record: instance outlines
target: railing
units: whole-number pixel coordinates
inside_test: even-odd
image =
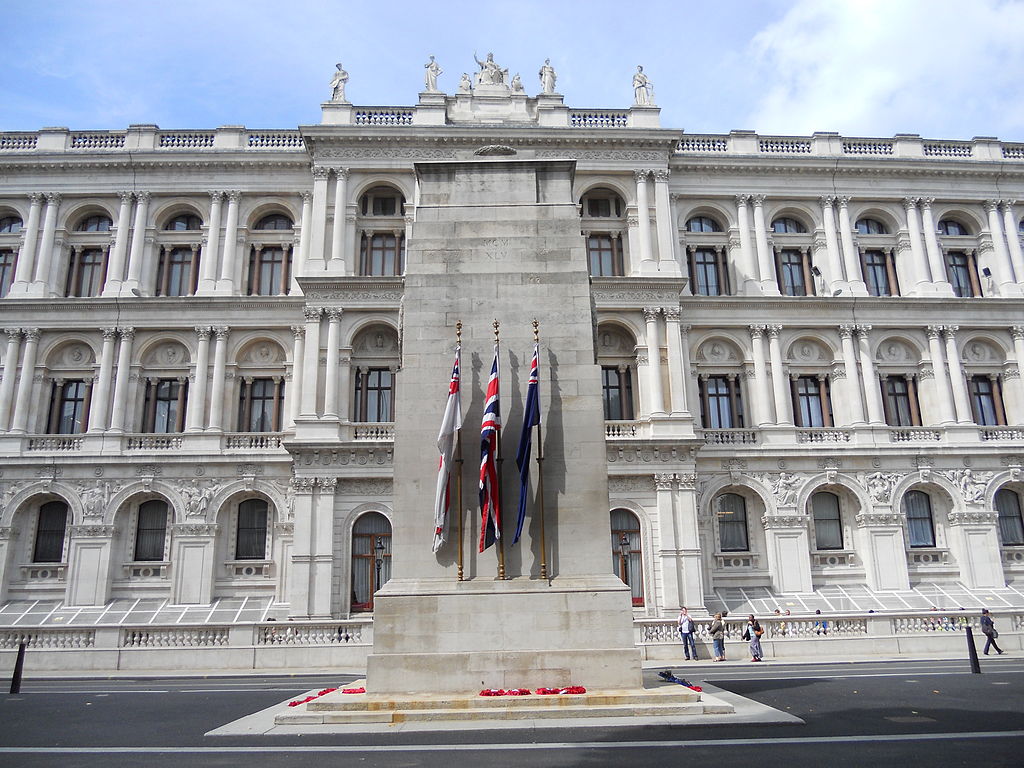
[[[162,132],[158,134],[158,147],[162,149],[195,149],[210,148],[214,147],[215,131],[175,131],[173,132]]]
[[[181,435],[163,435],[142,434],[138,435],[126,435],[125,446],[126,450],[153,450],[158,451],[179,450],[183,444],[183,439]]]
[[[80,437],[33,437],[28,440],[27,451],[69,452],[80,451],[84,440]]]
[[[278,449],[282,447],[283,433],[226,433],[223,437],[223,444],[225,449],[262,450]]]
[[[827,552],[818,552],[812,554],[812,566],[821,568],[838,567],[852,567],[857,565],[857,557],[855,552],[851,551],[829,551]]]
[[[103,132],[72,133],[70,137],[70,148],[74,150],[83,149],[89,150],[106,149],[120,149],[124,147],[126,135],[124,132]]]
[[[1006,159],[1024,159],[1024,144],[1016,144],[1014,145],[1003,145],[1001,149],[1003,157]]]
[[[677,143],[676,151],[681,152],[726,152],[728,148],[728,143],[727,139],[723,137],[707,136],[683,136],[685,137]]]
[[[397,125],[412,125],[415,112],[413,108],[393,107],[368,107],[366,108],[357,108],[354,115],[354,121],[356,125],[392,126]]]
[[[890,428],[889,433],[891,442],[939,442],[942,438],[942,431],[937,429],[917,428]]]
[[[755,569],[759,567],[759,554],[752,552],[738,552],[734,553],[716,553],[714,557],[717,567],[724,570],[733,569]]]
[[[980,430],[980,436],[982,441],[1009,441],[1024,440],[1024,428],[1012,427],[982,427]]]
[[[920,548],[907,551],[907,557],[908,565],[913,566],[922,566],[926,567],[943,566],[950,564],[950,556],[948,550],[935,548]]]
[[[1013,548],[1004,548],[1002,551],[1002,560],[1005,565],[1024,565],[1024,548],[1015,547]]]
[[[706,443],[710,445],[727,445],[758,444],[758,431],[749,429],[703,429],[702,434]]]
[[[794,617],[757,618],[764,631],[763,639],[806,639],[832,636],[845,638],[868,636],[868,620],[864,617]],[[644,619],[635,621],[639,628],[639,639],[641,644],[664,644],[680,642],[677,621],[661,619],[651,620]],[[746,617],[737,621],[728,620],[724,622],[726,640],[740,641],[746,625]],[[710,644],[709,621],[701,620],[695,622],[695,634],[697,639]]]
[[[798,443],[804,443],[821,444],[826,443],[843,443],[851,441],[851,431],[847,429],[825,428],[798,428],[796,434]]]
[[[24,643],[28,648],[37,649],[85,649],[95,647],[95,629],[37,628],[26,629],[0,629],[0,649],[17,649],[20,644]]]
[[[248,133],[247,146],[251,149],[305,149],[304,138],[296,131],[269,131]]]
[[[226,626],[212,626],[182,627],[177,626],[162,628],[158,627],[148,628],[122,628],[117,646],[124,648],[146,648],[225,647],[229,645],[229,636],[230,628]]]
[[[842,141],[842,149],[844,154],[851,155],[892,155],[894,151],[895,140],[877,139],[850,139]]]
[[[354,440],[377,441],[393,441],[395,434],[395,426],[393,422],[382,422],[378,423],[353,423]]]
[[[19,569],[23,580],[34,581],[64,581],[67,567],[65,563],[53,563],[51,564],[38,564],[22,565]]]
[[[759,152],[769,154],[810,154],[812,151],[812,144],[810,140],[803,139],[764,137],[759,140]]]
[[[972,157],[973,153],[973,145],[969,142],[963,142],[946,141],[942,142],[924,142],[924,155],[927,157]]]
[[[317,646],[362,643],[363,622],[332,622],[330,623],[293,625],[289,623],[266,624],[256,627],[255,646]]]
[[[570,128],[623,128],[628,126],[629,110],[570,110],[569,115]]]
[[[605,426],[606,438],[618,439],[629,438],[637,438],[642,436],[641,431],[641,426],[638,422],[632,421],[606,421]]]
[[[0,135],[0,151],[28,151],[35,150],[37,145],[37,135],[28,133],[9,133]]]

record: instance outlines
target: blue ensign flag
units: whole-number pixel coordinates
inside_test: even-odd
[[[525,519],[526,507],[529,488],[529,478],[530,472],[529,463],[531,454],[533,427],[537,426],[540,422],[539,389],[539,346],[535,343],[533,353],[521,434],[516,457],[516,463],[519,470],[521,483],[519,500],[518,517],[513,543],[517,542],[521,535]]]

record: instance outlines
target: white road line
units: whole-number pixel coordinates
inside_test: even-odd
[[[183,746],[65,747],[0,747],[0,754],[120,754],[124,753],[161,754],[179,753],[200,754],[381,752],[405,752],[494,751],[509,752],[514,751],[604,749],[642,749],[787,745],[812,745],[842,743],[941,741],[949,740],[1017,738],[1024,736],[1024,730],[1011,731],[908,734],[885,734],[838,736],[731,739],[619,742],[553,742],[549,743],[365,745],[347,746],[343,745],[251,746]]]

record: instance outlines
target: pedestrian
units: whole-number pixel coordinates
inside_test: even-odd
[[[998,646],[995,641],[998,636],[998,632],[995,628],[994,623],[987,608],[983,608],[981,618],[981,628],[982,632],[987,638],[983,653],[988,656],[990,647],[995,649],[1000,656],[1004,653]]]
[[[828,630],[828,620],[820,619],[815,621],[814,626],[816,636],[817,635],[827,634]],[[816,609],[815,614],[818,616],[822,615],[820,609]]]
[[[678,630],[681,637],[686,660],[690,660],[692,651],[692,658],[695,662],[698,659],[694,636],[696,627],[693,618],[689,616],[686,606],[680,608],[678,623]]]
[[[721,613],[716,613],[714,619],[709,627],[709,633],[712,639],[714,652],[714,656],[713,661],[718,662],[726,660],[724,643],[725,633],[725,629]]]
[[[749,648],[752,656],[751,661],[756,662],[762,661],[763,655],[760,638],[763,634],[763,629],[753,615],[749,615],[747,624],[742,635],[742,639],[749,641]]]

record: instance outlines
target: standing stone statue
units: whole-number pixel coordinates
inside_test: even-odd
[[[488,53],[485,61],[480,61],[474,52],[474,59],[480,68],[480,70],[477,74],[477,83],[481,85],[505,85],[508,74],[508,70],[500,67],[494,60],[493,53]]]
[[[437,80],[439,76],[443,71],[435,60],[435,56],[429,55],[429,62],[425,65],[425,90],[428,92],[438,92]]]
[[[525,91],[518,72],[513,78],[511,84],[511,88],[513,93],[524,93]]]
[[[541,84],[542,93],[547,94],[551,94],[555,93],[556,73],[554,69],[550,64],[550,59],[545,59],[544,65],[539,69],[539,76]]]
[[[470,93],[472,89],[472,85],[470,77],[467,73],[463,73],[461,77],[458,89],[458,93]]]
[[[638,66],[637,71],[633,77],[633,86],[635,94],[635,105],[640,106],[649,106],[653,104],[653,84],[647,76],[643,72],[642,66]]]
[[[336,70],[330,84],[332,91],[331,102],[346,102],[345,91],[345,86],[349,78],[348,74],[343,68],[342,63],[336,63]]]

